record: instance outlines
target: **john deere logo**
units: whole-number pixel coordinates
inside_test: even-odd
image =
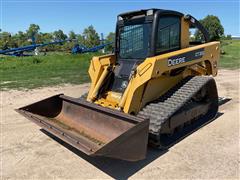
[[[202,48],[197,50],[196,50],[185,53],[182,54],[177,56],[171,57],[168,59],[168,67],[180,64],[194,60],[202,58],[205,55],[204,48]]]
[[[178,57],[180,58],[172,59],[168,59],[168,66],[172,66],[180,64],[186,62],[186,60],[185,62],[186,57]]]

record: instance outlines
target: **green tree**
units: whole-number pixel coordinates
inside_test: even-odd
[[[0,49],[7,49],[12,47],[9,45],[9,44],[11,40],[11,34],[8,32],[1,32],[0,35]]]
[[[29,44],[30,43],[26,40],[28,39],[27,34],[21,31],[18,31],[18,33],[16,33],[13,37],[16,42],[19,48],[19,46],[24,46]]]
[[[77,36],[74,31],[70,31],[68,35],[69,39],[72,39],[70,40],[75,39],[76,39]]]
[[[35,37],[38,33],[40,29],[40,26],[35,24],[30,24],[30,25],[27,31],[27,34],[29,38]]]
[[[53,39],[53,35],[50,33],[44,33],[40,32],[38,35],[37,43],[47,43],[52,41]]]
[[[105,50],[110,52],[113,51],[115,43],[114,44],[115,40],[115,33],[111,32],[107,35],[106,39],[106,43],[111,43],[112,41],[112,44],[107,45],[105,49],[107,49]]]
[[[232,40],[232,36],[231,35],[227,35],[225,36],[224,36],[220,39],[223,40]]]
[[[52,42],[54,38],[53,39],[53,34],[51,33],[42,33],[41,36],[41,42],[43,43],[47,43]],[[42,50],[46,52],[47,51],[54,51],[55,50],[55,46],[53,45],[49,45],[42,48]]]
[[[100,44],[100,38],[98,34],[92,25],[90,26],[89,27],[84,29],[83,35],[84,39],[84,45],[87,45],[85,46],[90,47],[95,46]]]
[[[61,40],[66,40],[67,39],[67,35],[65,34],[64,33],[62,30],[56,30],[58,31],[54,31],[53,34],[54,39]]]
[[[20,31],[17,31],[19,32],[15,35],[17,36],[19,40],[25,40],[26,38],[26,34],[24,32]]]
[[[63,31],[59,29],[59,30],[53,32],[53,38],[56,40],[66,40],[67,39],[67,35],[66,34],[65,35]],[[57,45],[53,45],[55,51],[64,51],[64,47],[60,45],[56,44]]]
[[[84,44],[84,39],[83,35],[79,34],[76,35],[77,43],[82,44]]]
[[[228,40],[232,40],[232,36],[231,35],[227,35],[226,38]]]
[[[42,36],[43,41],[46,42],[51,42],[53,39],[53,34],[51,33],[43,33]]]
[[[221,23],[219,18],[217,16],[211,15],[206,16],[204,19],[203,19],[199,21],[206,29],[208,32],[210,36],[210,39],[211,41],[218,40],[222,37],[224,33],[224,29]],[[199,36],[199,32],[196,32],[196,36]]]

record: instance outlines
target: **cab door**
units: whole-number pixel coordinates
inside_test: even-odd
[[[155,54],[157,55],[162,54],[173,51],[178,50],[181,48],[180,39],[181,30],[180,24],[181,26],[181,20],[179,16],[175,16],[167,15],[165,16],[161,16],[158,21],[158,24],[156,36],[156,45]]]

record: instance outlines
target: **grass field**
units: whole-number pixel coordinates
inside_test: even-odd
[[[50,54],[52,55],[33,57],[35,56],[27,57],[4,57],[4,59],[0,60],[0,87],[2,90],[7,89],[28,89],[46,86],[51,86],[65,83],[78,84],[83,83],[89,81],[88,73],[88,69],[89,63],[91,59],[94,54],[72,55],[54,54]]]
[[[226,54],[221,54],[220,63],[220,67],[223,68],[237,69],[240,68],[240,40],[226,40],[221,43],[221,48],[225,53]]]
[[[75,55],[59,53],[51,53],[45,56],[18,57],[0,57],[0,90],[11,89],[30,89],[39,87],[50,86],[67,83],[76,84],[80,84],[89,81],[88,72],[87,72],[90,60],[91,60],[92,56],[99,54],[89,54]],[[221,45],[221,49],[226,53],[221,55],[220,64],[220,68],[225,68],[236,69],[240,67],[240,55],[239,51],[240,47],[240,40],[231,40],[229,41],[223,41]]]

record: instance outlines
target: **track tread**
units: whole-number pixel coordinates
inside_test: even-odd
[[[184,106],[190,102],[191,102],[191,98],[209,81],[213,79],[214,78],[203,76],[196,76],[194,77],[188,77],[184,79],[174,87],[169,90],[168,92],[158,99],[144,107],[139,113],[138,116],[142,117],[143,118],[149,118],[150,120],[149,132],[153,134],[159,134],[161,130],[162,125],[176,113],[181,110]]]

